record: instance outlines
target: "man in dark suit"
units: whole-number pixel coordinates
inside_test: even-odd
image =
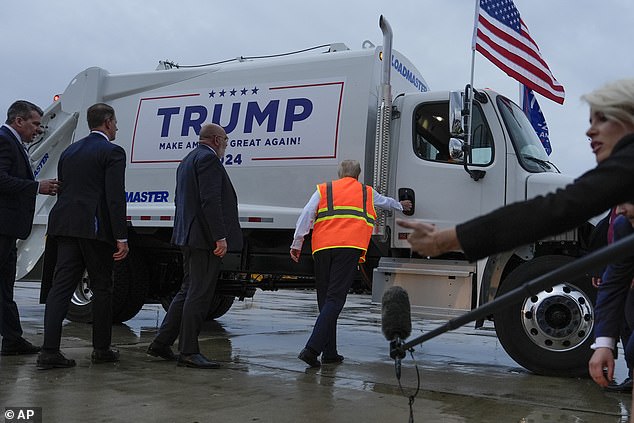
[[[125,259],[128,251],[127,236],[125,186],[124,182],[126,157],[124,149],[113,143],[117,129],[117,122],[113,108],[107,104],[99,103],[90,107],[87,112],[88,125],[91,131],[88,136],[72,144],[62,153],[58,165],[58,175],[61,185],[57,202],[49,214],[48,235],[55,238],[57,246],[57,259],[51,288],[46,299],[44,323],[44,341],[37,365],[39,369],[75,366],[75,360],[65,358],[60,350],[62,323],[67,313],[72,295],[86,268],[92,292],[93,317],[92,352],[91,359],[93,363],[116,362],[119,358],[119,351],[111,349],[112,311],[112,279],[113,261]]]
[[[6,123],[0,127],[0,333],[2,340],[1,355],[36,354],[40,349],[22,337],[23,332],[20,323],[18,309],[13,297],[16,271],[16,239],[27,239],[31,231],[37,193],[55,195],[59,183],[55,180],[35,181],[28,157],[23,144],[32,142],[36,136],[42,133],[40,126],[43,113],[39,107],[29,102],[20,100],[13,103],[8,110]]]
[[[213,299],[222,259],[228,251],[239,251],[242,247],[242,235],[239,222],[236,194],[228,175],[221,162],[227,145],[227,135],[221,126],[214,124],[205,124],[201,129],[199,136],[199,145],[182,160],[177,170],[175,221],[172,242],[182,248],[184,276],[181,288],[174,298],[154,340],[148,348],[148,354],[168,360],[177,359],[170,348],[180,333],[178,366],[208,369],[220,367],[219,363],[210,360],[200,353],[198,336]]]
[[[608,367],[610,373],[614,371],[614,359],[616,348],[616,342],[621,338],[628,369],[628,377],[620,384],[613,382],[604,389],[611,392],[623,392],[630,393],[632,389],[631,370],[634,366],[634,339],[631,335],[630,326],[633,319],[631,305],[627,307],[628,303],[631,304],[633,294],[631,288],[634,275],[634,255],[613,263],[609,264],[605,270],[598,288],[595,310],[595,324],[594,328],[595,342],[591,347],[595,351],[589,363],[589,367],[596,366]],[[615,242],[634,233],[634,229],[627,215],[618,215],[612,225]],[[633,214],[634,206],[631,202],[619,206],[620,211],[625,209],[625,213]]]

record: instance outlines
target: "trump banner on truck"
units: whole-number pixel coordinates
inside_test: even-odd
[[[225,166],[258,166],[275,161],[278,165],[291,164],[297,160],[335,159],[336,155],[345,81],[344,77],[335,80],[272,84],[254,82],[213,87],[205,91],[177,92],[139,98],[132,140],[131,165],[172,166],[198,145],[198,136],[201,126],[207,122],[213,122],[223,126],[229,138],[226,154],[222,159]]]

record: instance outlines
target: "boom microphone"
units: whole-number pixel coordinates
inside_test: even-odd
[[[411,324],[410,305],[408,294],[404,289],[398,286],[392,286],[384,292],[382,299],[382,331],[385,337],[390,343],[390,357],[395,360],[395,370],[397,379],[400,380],[401,374],[401,361],[405,356],[405,350],[402,348],[404,339],[408,338],[412,328]]]
[[[388,341],[403,340],[410,336],[412,328],[410,310],[410,304],[408,294],[402,287],[396,286],[392,286],[383,293],[382,300],[382,331],[385,337]]]

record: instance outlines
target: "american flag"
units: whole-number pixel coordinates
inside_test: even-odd
[[[479,14],[474,39],[475,49],[510,76],[540,94],[558,103],[563,105],[565,94],[563,86],[557,82],[543,58],[536,44],[531,37],[528,30],[512,0],[480,0]]]

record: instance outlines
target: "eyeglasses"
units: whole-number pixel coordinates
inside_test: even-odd
[[[214,134],[214,135],[205,136],[199,137],[202,139],[213,139],[217,137],[222,137],[224,136]],[[228,141],[228,136],[225,135],[223,139],[224,141]]]

